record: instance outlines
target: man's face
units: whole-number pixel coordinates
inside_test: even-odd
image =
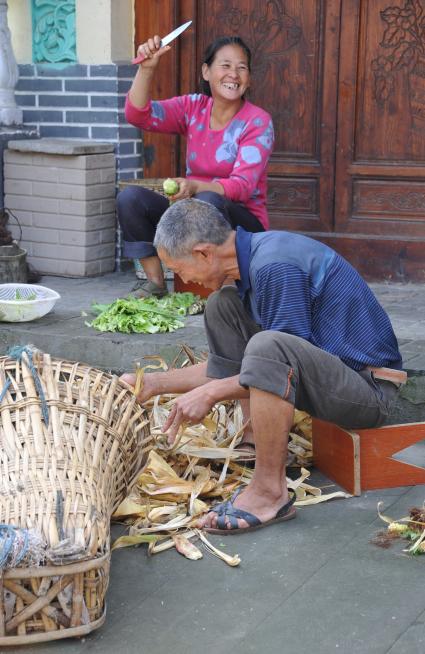
[[[220,269],[218,258],[210,248],[207,252],[199,251],[194,251],[191,256],[180,258],[172,258],[163,250],[159,248],[158,253],[160,258],[167,267],[177,274],[186,283],[190,281],[200,284],[212,290],[218,290],[222,286],[226,276]]]

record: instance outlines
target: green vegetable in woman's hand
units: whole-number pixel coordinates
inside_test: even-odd
[[[170,196],[175,195],[179,190],[179,184],[174,179],[168,178],[164,180],[163,185],[163,189],[166,194]]]

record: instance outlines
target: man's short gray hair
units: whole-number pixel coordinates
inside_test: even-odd
[[[157,226],[154,245],[157,249],[163,249],[171,258],[183,258],[191,255],[193,247],[200,243],[208,243],[222,245],[226,240],[233,229],[214,205],[197,199],[187,199],[178,201],[171,205],[162,216]]]

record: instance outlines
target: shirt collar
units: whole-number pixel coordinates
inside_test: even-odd
[[[235,244],[240,276],[240,280],[236,280],[236,284],[239,296],[243,298],[251,286],[249,272],[251,249],[251,245],[252,233],[245,231],[242,227],[237,227]]]

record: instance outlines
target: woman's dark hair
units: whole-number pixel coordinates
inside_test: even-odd
[[[251,51],[244,41],[240,37],[234,36],[223,36],[218,38],[207,47],[204,54],[203,62],[208,66],[212,64],[218,51],[223,47],[229,45],[234,45],[240,47],[245,53],[247,57],[248,70],[251,72]],[[202,74],[199,82],[200,90],[204,95],[211,96],[211,92],[209,82],[203,79]]]

